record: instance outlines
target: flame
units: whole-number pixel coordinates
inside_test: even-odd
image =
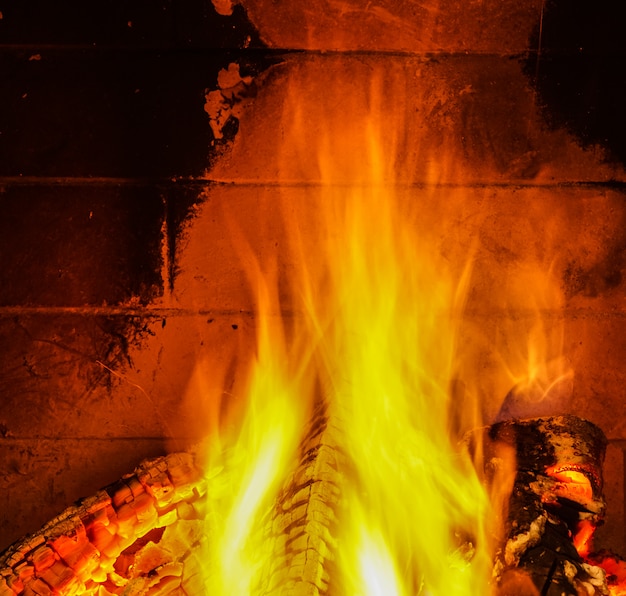
[[[511,317],[503,325],[502,332],[503,340],[519,342],[517,346],[511,346],[500,351],[500,359],[512,388],[507,399],[519,402],[506,413],[508,417],[529,417],[552,414],[558,411],[561,403],[570,395],[572,388],[573,372],[563,353],[564,327],[562,319],[553,313],[561,313],[563,308],[563,296],[554,274],[554,262],[541,266],[531,262],[523,265],[516,272],[517,279],[509,296]],[[528,313],[522,320],[515,314],[520,312]]]
[[[307,239],[302,221],[290,219],[293,251],[299,256],[296,279],[310,343],[316,346],[316,376],[323,380],[331,410],[342,431],[342,448],[349,461],[346,484],[342,492],[344,514],[338,528],[340,582],[346,594],[462,594],[487,592],[492,566],[488,534],[489,500],[468,456],[457,446],[450,413],[453,408],[451,382],[454,377],[458,326],[471,266],[451,267],[441,255],[436,239],[424,232],[420,203],[413,188],[402,185],[406,173],[398,162],[392,122],[385,118],[380,91],[373,89],[364,118],[355,126],[329,127],[333,134],[323,134],[317,160],[320,182],[311,201],[319,234]],[[296,108],[296,137],[303,119]]]
[[[319,340],[325,366],[324,375],[330,378],[332,408],[343,423],[344,446],[354,470],[351,481],[358,490],[346,491],[346,507],[353,519],[340,527],[341,563],[348,594],[415,594],[423,584],[433,594],[465,594],[484,590],[492,566],[485,552],[474,553],[472,564],[460,552],[485,545],[482,527],[489,507],[485,492],[469,461],[463,458],[449,436],[450,380],[453,373],[455,338],[454,314],[459,288],[427,243],[413,234],[411,212],[382,183],[380,157],[375,146],[363,169],[379,177],[355,190],[323,189],[330,194],[327,228],[341,231],[330,238],[326,248],[329,265],[328,295],[334,297],[331,303],[318,304],[310,282],[307,300],[314,330],[325,330]],[[471,536],[471,546],[464,544],[461,537]]]
[[[257,273],[259,303],[258,354],[251,366],[248,385],[244,390],[247,400],[230,414],[222,432],[212,437],[207,446],[207,497],[205,523],[205,541],[202,551],[203,584],[207,594],[254,594],[260,569],[269,564],[276,553],[268,550],[262,535],[262,518],[276,499],[278,490],[293,459],[304,420],[305,409],[300,404],[301,389],[298,375],[286,370],[284,364],[287,360],[283,326],[272,317],[271,312],[276,299],[265,277]]]
[[[567,466],[557,465],[546,468],[546,473],[557,482],[550,493],[551,498],[560,498],[576,502],[584,506],[594,500],[594,492],[592,484],[587,474],[580,470]],[[588,557],[591,551],[593,539],[597,524],[585,519],[581,519],[574,529],[572,538],[574,546],[580,556],[584,559]]]
[[[332,94],[318,103],[319,96],[300,88],[286,95],[281,133],[291,173],[302,171],[315,180],[288,188],[289,175],[275,193],[276,217],[282,217],[289,247],[286,262],[267,271],[234,222],[232,232],[254,285],[258,286],[258,350],[248,386],[231,399],[239,404],[207,445],[208,498],[203,580],[209,594],[255,594],[258,570],[270,567],[277,554],[263,538],[264,517],[276,502],[281,482],[297,465],[297,444],[306,432],[306,415],[320,388],[341,437],[340,451],[345,455],[333,577],[341,593],[360,595],[461,595],[490,593],[494,550],[501,508],[510,490],[514,468],[508,453],[488,496],[483,477],[480,444],[474,452],[477,466],[459,440],[466,431],[483,426],[487,399],[501,399],[499,392],[490,390],[473,357],[485,348],[479,333],[466,337],[478,323],[464,320],[478,247],[458,222],[448,229],[442,222],[467,199],[462,192],[451,188],[449,204],[437,203],[430,190],[412,183],[411,171],[420,152],[413,151],[403,118],[392,118],[386,102],[390,96],[402,103],[401,83],[378,72],[367,94],[349,87],[341,95],[342,109],[338,111]],[[540,325],[502,326],[491,354],[498,352],[502,363],[500,377],[490,389],[514,382],[525,391],[538,387],[541,401],[568,375],[561,359],[552,367],[558,324],[547,333],[539,316]],[[512,288],[515,309],[518,290],[527,298],[533,282],[538,293],[554,289],[532,262]],[[428,177],[435,187],[440,177],[435,158],[430,156]],[[295,314],[287,334],[280,316],[287,310]],[[528,353],[520,355],[515,349],[530,337]],[[448,244],[458,235],[459,245],[452,250]],[[442,157],[441,172],[451,170]],[[311,128],[318,137],[311,143]]]

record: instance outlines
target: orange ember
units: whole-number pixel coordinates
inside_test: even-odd
[[[575,548],[581,557],[585,558],[589,555],[591,548],[593,535],[595,531],[595,525],[587,521],[582,521],[578,524],[576,533],[573,538]]]
[[[546,473],[557,481],[556,491],[557,495],[578,500],[591,501],[593,498],[593,488],[589,479],[586,474],[578,470],[560,466],[554,466],[547,469]]]

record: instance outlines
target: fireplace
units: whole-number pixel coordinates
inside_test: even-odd
[[[452,417],[451,432],[460,436],[479,419],[482,423],[575,413],[602,427],[609,440],[605,465],[606,523],[597,532],[596,547],[625,552],[622,392],[624,226],[623,117],[617,109],[623,88],[605,79],[620,53],[609,12],[570,12],[559,3],[346,3],[339,5],[294,4],[279,10],[272,2],[250,0],[234,7],[225,2],[103,8],[97,18],[75,6],[66,14],[2,7],[3,58],[11,75],[3,89],[10,110],[2,127],[2,252],[5,262],[1,295],[3,398],[0,414],[0,444],[5,465],[0,548],[36,530],[78,498],[89,495],[135,468],[141,460],[194,449],[221,424],[225,409],[244,406],[245,369],[255,354],[262,305],[250,272],[271,270],[276,297],[270,317],[282,316],[288,338],[303,314],[292,279],[298,275],[295,228],[305,255],[315,251],[325,226],[315,202],[321,188],[392,186],[406,220],[464,284],[461,336],[473,337],[450,391],[459,402],[480,394],[480,415]],[[391,156],[395,169],[372,179],[363,121],[373,113],[381,161]],[[318,144],[331,145],[332,162],[319,164]]]

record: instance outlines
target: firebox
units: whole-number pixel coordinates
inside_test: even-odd
[[[127,3],[54,6],[32,0],[0,9],[3,112],[0,116],[1,408],[0,593],[82,593],[90,581],[104,585],[102,594],[220,593],[315,594],[467,594],[499,589],[511,594],[599,593],[623,579],[623,564],[606,553],[626,553],[624,510],[624,270],[626,244],[624,82],[618,75],[625,48],[611,7],[553,0],[292,2],[287,7],[265,0]],[[206,562],[184,574],[178,550]],[[546,565],[544,554],[555,550],[568,556]]]

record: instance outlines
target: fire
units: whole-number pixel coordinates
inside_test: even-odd
[[[564,497],[584,502],[593,500],[593,488],[589,479],[582,471],[568,468],[564,468],[561,466],[554,466],[547,469],[546,473],[556,480],[559,483],[555,489]]]
[[[237,237],[245,262],[251,263],[251,281],[260,287],[259,347],[247,395],[231,425],[242,430],[208,446],[208,497],[205,583],[210,594],[253,594],[264,581],[264,572],[289,555],[289,548],[264,533],[274,502],[281,508],[281,479],[292,477],[298,464],[297,441],[306,435],[305,416],[321,393],[327,415],[336,429],[337,445],[330,448],[341,462],[340,496],[332,531],[324,540],[333,544],[334,589],[346,594],[383,595],[489,593],[491,580],[493,519],[486,490],[460,440],[463,431],[481,424],[471,389],[461,403],[453,382],[458,371],[457,339],[471,265],[453,266],[442,256],[436,237],[425,229],[420,202],[429,199],[406,182],[406,172],[394,158],[396,129],[382,114],[381,93],[375,91],[367,102],[354,108],[365,116],[322,136],[316,163],[321,182],[306,190],[306,200],[296,206],[285,196],[281,211],[289,234],[289,251],[295,262],[289,280],[296,319],[286,335],[274,315],[284,307],[278,296],[278,270],[264,271],[242,236]],[[288,142],[299,143],[302,152],[310,152],[301,134],[305,121],[297,106],[290,105]]]
[[[515,566],[528,545],[536,545],[547,521],[543,511],[503,546],[504,509],[517,471],[514,451],[507,444],[489,446],[489,462],[483,462],[482,427],[497,414],[510,420],[538,405],[549,410],[572,377],[561,351],[562,326],[541,316],[541,310],[559,307],[559,295],[551,280],[550,269],[530,258],[513,269],[505,288],[490,270],[493,265],[464,226],[469,218],[482,219],[481,197],[473,197],[475,212],[464,212],[467,191],[448,187],[442,202],[440,183],[452,166],[444,155],[427,157],[430,186],[414,184],[411,173],[420,155],[402,117],[395,118],[388,99],[407,105],[400,76],[368,73],[369,92],[353,84],[328,97],[313,92],[318,76],[285,98],[282,133],[289,172],[305,171],[306,185],[283,176],[272,205],[286,232],[284,262],[258,254],[234,220],[230,231],[256,297],[257,344],[251,364],[225,400],[212,400],[201,373],[194,375],[192,393],[205,397],[210,433],[203,447],[203,478],[196,483],[195,466],[176,464],[150,470],[101,501],[107,509],[106,525],[94,521],[89,537],[104,552],[96,578],[84,580],[100,594],[139,593],[157,596],[182,587],[186,594],[306,596],[325,593],[365,596],[461,596],[494,593],[494,553],[498,547],[510,572],[502,578],[501,593],[539,593],[531,578]],[[547,470],[540,484],[552,509],[564,502],[587,504],[595,499],[594,486],[582,470],[568,463]],[[480,313],[467,317],[468,303],[483,303],[505,315],[492,338],[481,328]],[[571,529],[577,552],[586,558],[594,525],[584,522]],[[82,575],[92,562],[90,541],[85,561],[75,566]],[[75,562],[79,541],[59,555]],[[623,564],[610,562],[617,580],[623,581]],[[145,542],[135,547],[134,538],[146,532]],[[525,312],[530,316],[505,317],[510,311]]]
[[[504,511],[516,472],[515,455],[504,448],[485,463],[481,444],[465,449],[465,435],[500,417],[535,416],[534,407],[550,412],[569,387],[571,373],[562,353],[562,319],[542,315],[560,310],[562,297],[552,274],[554,250],[559,240],[559,218],[534,201],[525,206],[529,230],[541,221],[546,242],[503,264],[483,236],[501,207],[482,191],[448,184],[459,157],[443,137],[437,150],[422,148],[417,137],[425,116],[410,107],[424,99],[408,95],[420,87],[409,63],[387,73],[354,60],[349,78],[329,84],[315,64],[292,64],[280,102],[280,139],[262,154],[279,181],[263,215],[281,222],[259,220],[258,227],[278,230],[275,253],[260,251],[233,215],[229,221],[233,250],[238,251],[256,297],[258,346],[246,386],[237,385],[224,403],[212,407],[213,433],[206,447],[207,493],[203,580],[209,593],[257,594],[279,589],[294,595],[303,584],[342,594],[486,594],[492,592],[494,552],[503,538]],[[484,326],[485,312],[500,319]],[[571,489],[587,490],[568,478]],[[482,475],[487,462],[490,483]]]
[[[278,555],[264,541],[260,534],[262,518],[275,499],[284,474],[293,458],[299,434],[304,424],[305,409],[298,404],[302,391],[283,365],[287,358],[280,326],[272,328],[270,312],[270,291],[259,276],[259,294],[261,315],[258,336],[258,356],[253,364],[247,389],[244,416],[239,412],[232,413],[220,435],[212,437],[207,449],[207,497],[205,521],[205,541],[202,549],[203,569],[203,584],[209,594],[255,594],[259,569]]]
[[[342,422],[343,444],[351,465],[351,490],[346,491],[345,509],[350,518],[339,527],[340,563],[348,593],[416,594],[422,588],[434,594],[484,593],[491,567],[484,530],[489,505],[485,491],[468,460],[463,458],[449,433],[450,381],[454,373],[455,327],[454,314],[459,307],[459,285],[426,242],[413,234],[416,214],[383,184],[385,171],[377,171],[382,156],[374,153],[363,168],[376,178],[357,190],[323,189],[330,194],[327,228],[340,231],[329,240],[326,256],[330,277],[323,304],[316,303],[314,293],[307,295],[315,329],[324,329],[320,344],[331,392],[331,407]]]
[[[574,545],[578,553],[584,558],[585,558],[589,555],[592,542],[593,535],[596,529],[594,525],[587,521],[584,520],[579,523],[576,534],[574,537]]]

